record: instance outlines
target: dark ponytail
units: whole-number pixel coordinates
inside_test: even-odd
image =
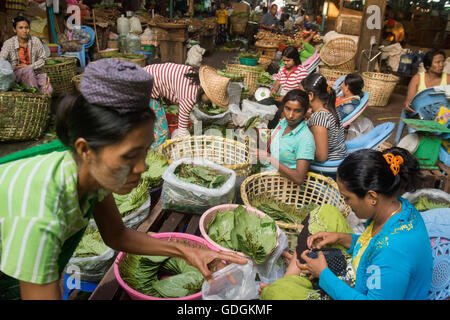
[[[361,97],[362,99],[363,94],[362,90],[364,86],[364,82],[362,78],[359,74],[355,73],[351,74],[349,74],[345,77],[344,82],[348,87],[348,88],[353,95],[356,95]]]
[[[421,187],[423,179],[421,175],[418,162],[413,155],[406,150],[398,147],[393,147],[382,152],[370,149],[359,150],[349,154],[338,167],[337,176],[339,180],[343,182],[348,190],[354,193],[359,197],[362,198],[371,190],[388,197],[397,196],[409,191],[414,191]],[[401,156],[403,163],[399,165],[399,170],[396,175],[383,155],[390,153],[394,156]]]
[[[326,108],[333,116],[338,127],[341,125],[340,117],[337,112],[335,107],[336,99],[336,91],[329,86],[325,77],[319,73],[312,73],[302,80],[301,83],[303,87],[307,93],[312,92],[321,101],[325,103]]]
[[[79,138],[84,138],[92,149],[98,151],[102,148],[121,141],[130,131],[138,125],[146,121],[150,121],[155,122],[156,118],[155,113],[148,106],[140,108],[127,112],[121,112],[111,107],[107,107],[91,104],[80,94],[68,94],[61,99],[58,106],[56,114],[56,133],[61,142],[75,153],[75,141]]]

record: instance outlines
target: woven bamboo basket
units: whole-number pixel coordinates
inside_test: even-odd
[[[272,63],[272,58],[268,56],[260,56],[259,60],[258,61],[258,66],[260,66],[263,70],[267,70],[268,66]]]
[[[70,57],[59,57],[50,59],[55,60],[61,61],[61,63],[50,65],[44,65],[41,70],[50,78],[50,82],[53,89],[53,96],[57,96],[68,93],[72,92],[74,89],[74,84],[71,79],[77,74],[77,59]]]
[[[259,48],[270,49],[278,49],[279,45],[279,41],[273,41],[259,40],[255,42],[255,46]]]
[[[134,54],[132,55],[137,57],[135,58],[129,58],[118,56],[113,56],[112,58],[116,59],[129,61],[137,64],[142,67],[145,67],[146,65],[146,61],[145,63],[146,58],[145,55],[141,54]],[[130,54],[129,56],[131,56]]]
[[[31,93],[8,91],[10,92],[0,92],[0,141],[16,141],[38,139],[45,133],[50,117],[50,108],[51,100],[48,94],[38,93]],[[47,76],[47,89],[49,81]]]
[[[328,85],[333,86],[334,81],[335,81],[341,77],[341,76],[346,75],[350,73],[352,73],[355,71],[350,71],[335,69],[325,66],[320,66],[320,70],[319,72],[327,79]]]
[[[81,80],[83,76],[84,75],[81,74],[77,75],[72,78],[72,83],[73,81],[76,90],[79,91],[80,91],[80,88]]]
[[[257,197],[266,194],[278,201],[300,208],[305,205],[312,203],[319,205],[328,204],[334,205],[346,217],[350,213],[350,207],[344,201],[338,189],[337,183],[331,178],[316,173],[308,172],[305,182],[300,186],[287,178],[280,175],[279,172],[265,172],[250,176],[242,183],[240,191],[244,205],[251,206],[252,200]],[[287,235],[290,249],[295,248],[297,237],[303,227],[301,224],[290,224],[278,221],[277,224]]]
[[[333,69],[337,69],[350,71],[355,69],[355,58],[357,51],[357,46],[356,42],[352,39],[347,37],[340,37],[331,40],[326,43],[323,47],[320,52],[320,58],[328,67],[332,67]]]
[[[203,158],[224,166],[235,171],[238,176],[247,175],[251,169],[249,148],[247,144],[221,137],[213,136],[190,136],[172,140],[168,140],[161,145],[158,150],[162,155],[168,159],[169,164],[181,158]]]
[[[391,74],[380,73],[372,72],[363,72],[362,77],[364,81],[364,86],[363,90],[369,93],[369,97],[368,106],[387,106],[390,97],[396,86],[399,81],[399,77]]]
[[[257,81],[261,72],[263,69],[257,66],[248,66],[240,64],[227,64],[226,68],[226,72],[229,73],[235,74],[239,76],[243,76],[245,84],[249,90],[249,95],[253,95],[258,87]]]
[[[235,33],[243,34],[245,33],[248,21],[248,17],[243,17],[235,16],[231,15],[229,19],[230,19],[231,26],[232,28],[232,32]]]

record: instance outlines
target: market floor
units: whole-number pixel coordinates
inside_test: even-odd
[[[391,144],[394,144],[395,135],[402,108],[402,105],[405,99],[406,87],[398,84],[394,92],[391,96],[389,104],[384,107],[367,107],[363,114],[365,116],[373,122],[374,126],[387,121],[393,122],[397,125],[394,131],[387,141]],[[209,65],[217,69],[224,69],[228,63],[235,63],[238,55],[238,52],[222,51],[217,50],[211,54],[205,55],[203,58],[202,64]],[[14,142],[0,142],[0,158],[9,154],[41,144],[44,138],[37,140]],[[52,110],[55,110],[55,105],[56,101],[54,98]]]

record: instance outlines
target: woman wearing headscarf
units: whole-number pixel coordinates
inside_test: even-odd
[[[156,117],[152,110],[148,107],[150,98],[148,92],[152,90],[153,78],[136,64],[116,59],[102,59],[87,66],[81,84],[79,94],[71,94],[64,97],[57,109],[56,122],[56,131],[59,139],[65,147],[56,151],[48,150],[43,154],[36,154],[31,150],[20,159],[0,165],[0,233],[0,296],[7,291],[4,286],[19,281],[21,299],[61,299],[59,283],[60,277],[84,233],[90,218],[94,218],[105,244],[117,251],[146,255],[158,255],[184,258],[190,264],[198,268],[206,278],[211,274],[207,265],[217,259],[221,259],[239,263],[246,263],[232,254],[218,253],[207,249],[187,247],[180,243],[164,241],[125,227],[111,193],[127,194],[138,185],[141,175],[146,169],[145,160],[147,152],[153,142],[153,129]]]

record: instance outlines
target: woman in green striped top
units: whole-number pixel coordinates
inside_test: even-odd
[[[215,252],[207,249],[187,248],[181,244],[164,241],[150,237],[145,233],[125,228],[111,193],[128,194],[138,183],[141,175],[146,169],[145,160],[147,152],[154,140],[153,133],[155,115],[148,106],[153,80],[152,76],[133,63],[112,59],[104,59],[87,66],[81,85],[81,94],[65,96],[58,107],[56,123],[58,138],[68,149],[20,159],[0,165],[0,298],[8,295],[2,288],[2,284],[19,280],[21,299],[61,299],[59,279],[83,234],[92,215],[106,244],[113,249],[134,254],[171,256],[183,258],[199,269],[206,278],[211,275],[207,265],[217,259],[240,263],[246,263],[235,255]]]

